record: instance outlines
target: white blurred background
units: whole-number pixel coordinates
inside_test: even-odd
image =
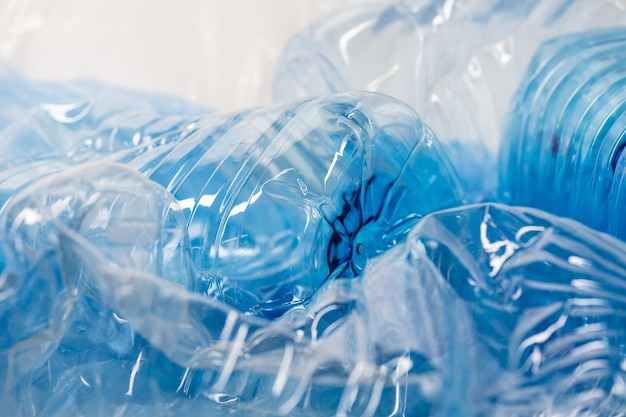
[[[334,9],[368,1],[362,0],[111,0],[104,1],[85,0],[0,0],[0,55],[27,77],[56,80],[91,78],[121,86],[176,95],[213,108],[233,109],[269,103],[270,87],[275,62],[290,36],[324,14]]]

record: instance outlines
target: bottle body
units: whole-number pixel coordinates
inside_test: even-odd
[[[529,70],[529,76],[519,90],[502,154],[501,171],[501,193],[507,201],[540,208],[565,216],[571,217],[599,230],[612,232],[621,238],[626,237],[621,231],[618,203],[621,173],[618,169],[626,133],[624,126],[624,101],[623,87],[626,71],[621,59],[626,36],[624,30],[615,28],[565,36],[545,44],[538,52]]]
[[[470,202],[493,198],[497,192],[498,168],[496,163],[503,137],[515,92],[524,79],[524,73],[536,49],[545,41],[561,35],[601,27],[622,26],[625,11],[611,2],[592,2],[557,0],[503,3],[496,1],[418,1],[399,0],[358,7],[334,14],[296,35],[286,47],[279,63],[273,87],[274,99],[279,102],[348,90],[365,90],[382,92],[398,98],[411,105],[437,134],[460,173]]]
[[[193,117],[169,117],[124,110],[93,100],[39,107],[0,133],[3,202],[0,214],[3,235],[2,324],[12,331],[2,337],[2,398],[14,415],[112,412],[129,413],[166,403],[177,407],[220,412],[255,409],[271,414],[291,412],[305,415],[311,410],[301,404],[304,387],[315,386],[313,410],[350,409],[346,369],[360,369],[357,361],[389,362],[386,369],[403,369],[404,364],[389,345],[383,359],[372,358],[366,335],[348,329],[368,331],[361,317],[347,316],[354,308],[368,260],[399,244],[417,221],[432,210],[458,204],[463,193],[455,173],[433,134],[409,107],[389,97],[371,93],[353,93],[234,114]],[[380,406],[366,398],[392,383],[393,371],[369,373],[357,379],[364,392],[357,409],[370,414]],[[334,363],[344,363],[349,367],[325,372]],[[335,333],[332,329],[345,323],[346,331]],[[169,415],[165,406],[156,415]],[[37,395],[28,395],[36,384]]]
[[[195,269],[198,277],[196,290],[224,300],[243,311],[259,315],[273,315],[306,301],[325,280],[341,276],[354,276],[366,264],[353,265],[353,241],[362,227],[376,229],[366,245],[359,247],[359,257],[367,259],[400,241],[417,219],[430,211],[457,204],[462,194],[454,171],[430,130],[421,123],[410,109],[389,98],[373,94],[353,93],[328,98],[228,115],[181,118],[117,111],[92,101],[78,103],[73,106],[50,106],[40,109],[4,132],[5,163],[8,167],[5,194],[15,192],[16,177],[28,182],[20,173],[29,164],[39,165],[47,173],[89,160],[120,162],[142,173],[171,192],[186,215]],[[42,154],[23,152],[24,147],[46,149]],[[29,155],[21,163],[16,154]],[[46,133],[38,135],[33,126]],[[366,246],[370,253],[361,255]]]
[[[461,416],[522,414],[532,416],[548,411],[567,413],[580,406],[602,415],[624,407],[619,391],[624,341],[624,243],[573,222],[532,209],[486,204],[439,211],[426,216],[410,232],[406,239],[369,263],[359,279],[338,279],[326,282],[303,308],[295,308],[272,321],[248,316],[214,299],[185,290],[185,283],[161,278],[160,268],[147,268],[136,260],[150,260],[150,239],[137,239],[137,212],[119,211],[111,219],[120,229],[119,234],[101,228],[99,199],[94,199],[79,223],[55,217],[56,235],[63,244],[63,253],[81,273],[72,321],[43,366],[35,366],[1,393],[14,415],[30,415],[25,410],[46,410],[48,416],[79,410],[88,417],[104,410],[131,416],[141,410],[153,410],[159,416],[172,416],[181,411],[241,415],[252,410],[257,415],[390,415],[395,409],[399,415]],[[117,186],[133,186],[147,179],[118,165],[96,164],[67,171],[66,191],[81,183],[99,193],[112,183],[98,180],[100,169],[118,168]],[[58,215],[33,195],[13,200],[11,210]],[[116,327],[88,331],[93,340],[85,339],[85,328],[104,323],[102,304],[111,308]],[[23,244],[28,237],[39,236],[25,220],[11,225]],[[48,189],[63,201],[58,175],[35,190]],[[134,257],[127,248],[116,244],[117,251],[101,250],[123,238],[133,242]],[[13,395],[35,384],[42,389],[35,397]],[[130,201],[138,208],[137,195],[116,196],[115,203]],[[182,246],[183,257],[191,258],[189,246]],[[170,220],[166,223],[184,229],[186,225]],[[144,210],[145,219],[160,213]],[[170,268],[175,275],[182,268]],[[167,255],[161,265],[169,265]]]
[[[624,308],[624,296],[626,289],[624,243],[612,237],[588,228],[570,219],[562,218],[534,209],[493,204],[485,204],[442,211],[426,217],[411,233],[406,242],[431,260],[442,278],[448,282],[457,300],[462,300],[470,317],[472,335],[468,339],[486,349],[481,363],[489,364],[488,357],[496,362],[495,368],[482,367],[481,393],[490,399],[484,414],[503,416],[517,415],[534,416],[549,413],[569,415],[613,415],[624,408],[624,399],[618,392],[624,377],[621,362],[626,338]]]

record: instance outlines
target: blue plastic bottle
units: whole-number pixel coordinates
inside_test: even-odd
[[[600,27],[622,26],[624,21],[624,11],[616,2],[602,1],[558,0],[527,1],[473,0],[388,0],[357,6],[336,12],[322,19],[294,36],[283,51],[273,84],[273,98],[279,102],[349,90],[368,90],[389,94],[410,104],[437,134],[458,170],[468,194],[468,201],[482,201],[496,197],[498,176],[497,162],[500,144],[507,139],[503,135],[511,108],[512,98],[521,82],[533,53],[543,42],[566,33],[574,33]]]
[[[611,208],[619,204],[621,176],[619,160],[626,140],[625,116],[626,96],[623,89],[626,84],[626,70],[624,50],[626,43],[626,30],[614,28],[565,36],[546,43],[537,53],[529,69],[526,81],[520,88],[502,150],[501,167],[501,193],[508,202],[537,207],[565,216],[571,217],[599,230],[611,232],[622,238],[626,238],[622,230],[619,211]]]
[[[369,258],[396,244],[418,219],[429,212],[459,203],[462,193],[455,174],[433,134],[408,107],[386,96],[366,93],[353,93],[294,104],[233,114],[186,118],[165,117],[118,110],[96,101],[43,106],[5,130],[1,137],[3,178],[0,188],[5,196],[13,194],[17,185],[86,160],[119,161],[151,178],[174,195],[187,219],[193,262],[198,276],[194,289],[256,315],[275,316],[304,301],[327,279],[358,275]]]
[[[192,257],[183,234],[164,242],[150,237],[151,225],[168,225],[172,232],[186,229],[180,212],[174,212],[165,190],[133,171],[118,165],[97,163],[78,167],[38,182],[12,200],[5,213],[24,213],[41,216],[37,225],[24,215],[2,228],[15,236],[11,244],[43,265],[73,267],[59,270],[59,278],[71,278],[66,293],[74,306],[59,340],[43,364],[23,361],[32,369],[14,374],[1,399],[12,415],[138,415],[148,412],[157,416],[192,415],[349,415],[362,416],[403,415],[453,416],[569,414],[581,408],[595,415],[613,415],[625,407],[619,390],[624,378],[621,364],[624,352],[624,243],[575,223],[536,210],[495,205],[468,206],[434,213],[422,219],[403,242],[372,261],[358,279],[338,279],[324,283],[307,303],[271,321],[248,316],[219,301],[184,289],[185,268],[167,268],[171,259]],[[109,227],[103,229],[102,208],[112,207]],[[84,195],[83,205],[73,206],[71,197]],[[153,257],[155,244],[165,256]],[[108,307],[115,322],[106,321]],[[119,245],[123,238],[132,245]]]
[[[621,392],[626,376],[623,365],[626,342],[626,247],[624,242],[590,229],[572,220],[557,217],[535,209],[494,205],[475,205],[436,213],[426,218],[412,231],[407,240],[408,252],[417,251],[426,255],[453,290],[456,300],[462,300],[471,318],[473,337],[467,343],[476,343],[487,350],[481,362],[488,366],[490,357],[498,363],[497,372],[484,366],[481,393],[489,400],[481,415],[567,415],[596,416],[623,415],[626,409],[626,399]],[[399,268],[403,262],[393,263],[393,269]]]
[[[187,117],[169,117],[124,110],[97,100],[42,105],[0,132],[0,188],[2,195],[0,218],[3,264],[1,284],[0,325],[11,330],[0,337],[1,398],[11,415],[135,415],[141,412],[178,416],[178,411],[220,414],[231,412],[303,413],[351,408],[345,371],[333,368],[336,360],[360,372],[353,347],[358,343],[363,359],[371,355],[364,335],[335,335],[332,330],[353,309],[362,271],[369,259],[403,241],[411,227],[430,211],[458,204],[462,194],[456,175],[434,136],[409,107],[392,98],[375,93],[353,93],[234,114]],[[363,393],[379,391],[388,371],[366,377]],[[384,355],[388,370],[407,366],[390,352]],[[314,404],[302,404],[302,391],[315,382]],[[364,396],[358,409],[373,413],[380,405]],[[325,385],[327,369],[335,382]],[[346,338],[343,352],[336,337]],[[358,320],[347,328],[359,328]]]

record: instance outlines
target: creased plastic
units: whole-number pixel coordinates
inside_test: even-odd
[[[505,416],[626,416],[625,377],[623,358],[626,338],[625,323],[626,258],[624,242],[583,226],[579,223],[532,209],[490,204],[448,210],[425,218],[409,235],[407,246],[426,255],[453,290],[457,300],[462,300],[471,319],[473,336],[462,341],[464,346],[476,344],[488,351],[478,361],[483,382],[475,399],[484,398],[487,406],[475,415]],[[490,360],[495,360],[498,369],[493,375]]]
[[[14,257],[3,277],[3,295],[19,301],[19,294],[33,297],[26,284],[45,276],[50,289],[36,306],[15,302],[5,316],[29,321],[30,343],[19,343],[3,361],[10,371],[3,387],[3,404],[16,415],[137,415],[147,412],[154,415],[263,415],[416,415],[449,416],[502,415],[538,416],[547,413],[582,416],[624,414],[622,355],[624,343],[624,244],[572,222],[533,210],[494,205],[471,206],[428,215],[412,230],[406,241],[372,261],[361,278],[329,281],[322,286],[304,309],[294,309],[273,321],[246,316],[220,302],[185,289],[184,270],[191,256],[180,231],[184,216],[164,190],[136,172],[120,166],[99,163],[76,168],[35,184],[7,207],[7,213],[22,213],[2,226],[16,237],[7,254]],[[115,208],[110,219],[118,227],[102,229],[98,215],[106,201]],[[76,206],[68,196],[88,192],[99,196]],[[17,280],[20,261],[33,265],[28,280]],[[52,306],[50,319],[37,321],[35,312],[44,310]],[[168,240],[154,238],[165,222],[169,225]],[[47,348],[49,356],[41,356],[41,347]],[[144,198],[138,198],[137,188],[144,190]],[[9,343],[27,335],[17,333]],[[115,194],[102,192],[115,186]],[[55,270],[57,281],[48,279]]]
[[[626,16],[624,2],[603,0],[484,1],[462,0],[391,0],[356,7],[330,15],[293,37],[283,52],[274,81],[273,96],[276,101],[287,101],[298,97],[317,96],[351,89],[377,91],[392,95],[410,104],[437,133],[460,173],[471,201],[495,197],[498,179],[497,160],[514,94],[523,80],[531,58],[540,44],[559,35],[602,27],[623,26]]]
[[[2,397],[11,415],[134,415],[143,409],[157,415],[175,415],[178,411],[159,410],[160,401],[169,406],[277,413],[335,413],[352,401],[350,375],[364,386],[362,412],[371,414],[380,407],[380,391],[404,364],[390,352],[388,370],[381,373],[370,359],[369,323],[355,317],[348,334],[334,334],[333,329],[355,303],[352,289],[368,260],[400,242],[419,219],[434,210],[458,204],[463,194],[457,176],[433,135],[409,107],[389,97],[371,93],[352,93],[241,113],[186,117],[123,110],[99,100],[41,105],[0,132],[1,202],[0,221],[3,226],[2,325],[10,330],[2,338]],[[319,394],[311,394],[312,381],[321,380]],[[320,292],[334,301],[314,301]],[[432,393],[430,378],[425,380],[428,399]]]
[[[533,209],[492,204],[451,207],[490,195],[503,113],[535,47],[550,36],[622,20],[620,2],[411,1],[383,3],[328,18],[303,45],[297,38],[287,51],[276,97],[346,89],[341,77],[398,94],[409,94],[444,133],[444,147],[408,105],[378,93],[352,92],[233,113],[208,113],[187,104],[128,92],[102,92],[102,86],[27,83],[10,71],[0,70],[0,115],[0,327],[0,416],[335,416],[529,416],[626,416],[625,243],[575,222]],[[573,177],[591,192],[573,212],[589,205],[600,214],[616,215],[623,204],[624,160],[620,134],[586,144],[603,156],[589,163],[603,175]],[[501,164],[516,187],[502,193],[533,190],[533,183],[546,180],[532,169],[556,170],[543,153],[531,161]],[[533,66],[563,44],[596,45],[598,36],[620,39],[620,30],[564,36],[543,45],[525,82],[535,85]],[[539,129],[537,137],[505,144],[502,156],[521,157],[506,146],[563,151],[564,138]],[[539,195],[519,194],[548,205],[557,197],[548,188]],[[575,68],[586,78],[597,63],[590,58]],[[595,112],[603,131],[616,120]],[[468,195],[446,153],[460,165]],[[376,63],[352,50],[384,54]],[[538,118],[550,128],[553,113],[547,111]],[[316,37],[320,33],[332,40],[328,49]],[[618,42],[611,68],[620,66]],[[509,120],[515,130],[517,111]]]
[[[199,275],[198,291],[224,299],[244,311],[274,315],[307,299],[325,279],[358,274],[369,258],[398,243],[419,217],[437,209],[457,204],[463,194],[455,174],[433,134],[408,107],[388,97],[369,93],[354,93],[294,104],[223,115],[192,117],[167,117],[117,109],[95,100],[56,105],[42,105],[0,133],[2,151],[0,189],[5,201],[36,179],[79,163],[97,160],[124,162],[172,192],[187,217],[193,259]]]
[[[583,32],[556,38],[546,43],[539,49],[515,98],[513,111],[502,147],[500,193],[508,202],[541,208],[557,214],[574,218],[596,229],[610,232],[622,239],[626,238],[626,223],[622,219],[624,204],[624,172],[623,151],[626,141],[624,84],[626,79],[626,66],[623,59],[626,42],[626,30],[622,27]]]

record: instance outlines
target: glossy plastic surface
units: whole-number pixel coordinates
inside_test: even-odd
[[[2,356],[2,402],[8,415],[83,416],[265,415],[444,416],[541,416],[545,415],[620,416],[626,410],[622,361],[626,342],[624,297],[626,268],[624,243],[575,223],[536,210],[494,205],[468,206],[427,215],[410,233],[406,240],[370,263],[361,278],[326,281],[307,304],[271,321],[247,316],[217,300],[186,290],[191,252],[185,238],[184,215],[164,189],[122,166],[98,163],[79,167],[39,182],[11,202],[5,213],[23,213],[3,225],[2,233],[15,236],[6,253],[16,259],[7,270],[17,272],[21,262],[33,265],[26,281],[17,273],[3,275],[3,318],[12,317],[12,333],[1,340],[9,354]],[[37,309],[33,309],[31,283],[46,277],[46,286],[39,286]],[[115,228],[103,228],[101,211],[106,206],[112,207],[110,219]],[[26,320],[30,324],[28,335],[19,330]],[[167,240],[156,237],[160,230],[167,230]],[[92,197],[74,206],[80,195]]]
[[[626,343],[626,246],[623,242],[568,219],[559,218],[538,210],[500,205],[478,205],[436,213],[424,219],[410,234],[406,251],[424,253],[453,291],[455,301],[461,300],[472,323],[472,335],[457,343],[467,346],[477,345],[486,350],[478,361],[482,383],[472,398],[487,400],[478,415],[513,416],[626,416],[624,356]]]
[[[465,184],[470,200],[478,201],[490,197],[497,187],[497,159],[513,97],[536,50],[541,43],[557,36],[600,27],[622,26],[626,18],[624,2],[599,0],[553,0],[531,1],[471,0],[387,0],[334,13],[293,37],[283,53],[274,82],[273,94],[276,101],[287,101],[298,97],[317,96],[350,89],[376,91],[392,95],[411,105],[433,129],[447,149]]]
[[[198,276],[195,290],[223,300],[239,309],[256,315],[273,316],[308,299],[324,280],[359,274],[369,258],[396,244],[423,214],[459,203],[462,193],[457,177],[430,130],[424,126],[410,108],[386,96],[368,93],[352,93],[323,99],[232,114],[184,118],[125,111],[91,100],[69,104],[41,106],[0,133],[1,163],[0,189],[5,201],[32,181],[75,164],[97,160],[122,162],[160,184],[173,194],[187,219],[192,256]]]
[[[507,201],[541,208],[562,215],[577,219],[597,229],[611,232],[624,239],[621,211],[623,207],[621,186],[622,168],[620,160],[626,139],[626,96],[624,88],[626,81],[625,49],[626,43],[626,31],[621,27],[560,37],[547,43],[539,50],[529,69],[527,78],[519,91],[502,151],[501,166],[501,193]]]

